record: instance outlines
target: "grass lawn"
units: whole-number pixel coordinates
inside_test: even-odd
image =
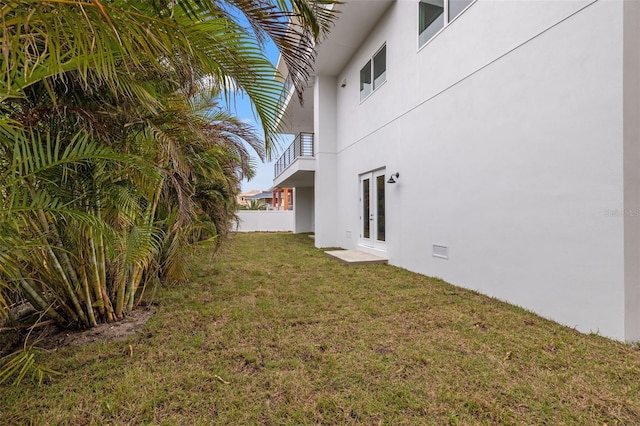
[[[140,332],[123,341],[70,346],[43,353],[39,360],[65,375],[50,378],[40,387],[28,382],[0,388],[0,420],[3,424],[66,425],[145,424],[196,425],[413,424],[514,424],[640,425],[640,349],[593,335],[585,335],[543,319],[521,309],[448,284],[387,265],[346,266],[325,256],[305,234],[237,234],[215,258],[201,251],[193,260],[193,278],[189,285],[158,291],[157,312]]]

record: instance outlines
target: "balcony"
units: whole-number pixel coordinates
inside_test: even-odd
[[[314,147],[314,133],[301,132],[296,137],[289,147],[287,148],[274,165],[274,186],[285,187],[298,187],[313,186],[313,174],[315,170]]]
[[[314,137],[313,133],[300,133],[277,161],[274,166],[274,178],[276,178],[282,174],[298,157],[313,157],[314,143]]]

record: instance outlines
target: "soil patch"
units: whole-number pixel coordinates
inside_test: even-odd
[[[151,307],[145,307],[137,309],[130,313],[122,320],[118,322],[100,324],[95,327],[81,331],[67,331],[69,330],[58,331],[52,327],[47,329],[40,338],[42,339],[36,346],[47,349],[70,345],[80,345],[100,341],[112,341],[123,340],[136,332],[152,317],[155,312],[155,308]]]

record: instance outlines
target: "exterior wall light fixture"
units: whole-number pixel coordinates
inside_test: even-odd
[[[397,172],[395,173],[390,175],[390,178],[386,182],[392,184],[397,182],[396,181],[395,179],[397,179],[399,178],[399,173]],[[395,178],[394,180],[394,176]]]

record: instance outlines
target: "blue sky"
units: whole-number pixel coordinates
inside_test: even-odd
[[[243,180],[241,184],[242,192],[247,192],[254,189],[259,190],[268,190],[272,186],[274,174],[274,164],[277,159],[277,153],[273,161],[263,163],[255,153],[249,147],[249,150],[256,165],[256,175],[251,181]],[[248,123],[255,127],[258,132],[262,135],[261,127],[252,109],[251,104],[247,96],[236,95],[236,99],[229,107],[230,112],[244,122]],[[282,151],[279,147],[278,151]]]
[[[269,190],[273,184],[274,164],[279,154],[275,153],[273,161],[264,163],[256,155],[252,155],[256,164],[256,176],[250,181],[243,180],[241,185],[242,187],[242,192],[247,192],[251,190]],[[229,111],[239,119],[254,126],[262,135],[261,125],[256,116],[248,97],[238,92],[228,106]],[[269,59],[276,65],[279,55],[279,53],[274,44],[270,42],[266,46],[266,52]],[[281,153],[287,146],[279,146],[276,151]],[[281,145],[285,145],[284,141]]]
[[[289,146],[293,139],[293,135],[283,135],[273,153],[274,158],[270,161],[262,162],[256,154],[252,155],[256,168],[256,176],[250,181],[244,180],[240,183],[242,192],[247,192],[253,190],[268,190],[272,187],[274,174],[274,164],[277,160],[280,154]],[[256,115],[251,103],[247,95],[237,91],[227,106],[228,111],[244,122],[252,125],[259,133],[264,141],[262,129],[260,122]],[[265,44],[264,48],[267,57],[275,66],[279,58],[279,52],[275,45],[269,39]],[[247,23],[243,15],[232,9],[230,11],[237,19],[241,25],[246,25]],[[287,0],[286,4],[290,11],[291,7],[290,2]],[[225,105],[224,99],[221,99],[221,106]],[[249,151],[253,154],[253,150],[249,147]]]

